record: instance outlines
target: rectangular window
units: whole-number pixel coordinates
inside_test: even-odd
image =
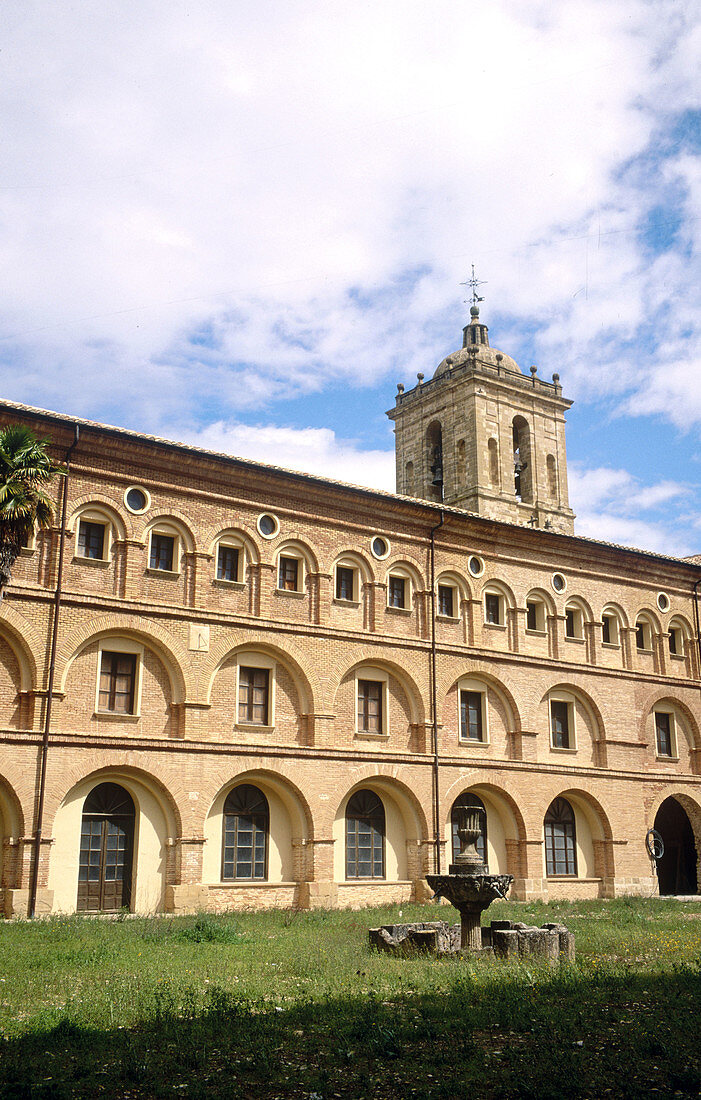
[[[604,615],[602,618],[602,643],[611,644],[612,640],[611,621],[611,617]]]
[[[569,704],[565,701],[555,700],[551,700],[550,706],[551,712],[552,744],[554,748],[570,748],[570,737]]]
[[[677,628],[671,628],[669,632],[669,651],[671,655],[680,656],[683,652],[683,646],[681,638],[681,631]]]
[[[239,573],[239,548],[221,545],[218,547],[217,562],[217,580],[237,581]]]
[[[81,520],[79,525],[78,542],[78,555],[85,558],[103,560],[104,554],[105,526],[100,523]]]
[[[454,591],[451,586],[443,585],[438,585],[438,614],[447,617],[454,617]]]
[[[122,714],[134,714],[136,671],[136,654],[102,651],[101,656],[99,694],[98,706],[100,711]]]
[[[526,605],[526,625],[528,630],[538,630],[538,603],[528,601]]]
[[[299,569],[299,559],[285,556],[279,557],[279,574],[278,585],[279,589],[287,591],[298,591]]]
[[[460,691],[460,739],[480,742],[484,741],[483,734],[482,709],[482,696],[480,692],[466,691]]]
[[[358,709],[357,713],[358,731],[364,733],[383,734],[383,683],[369,680],[358,680]]]
[[[336,599],[350,601],[354,601],[354,571],[351,567],[338,566],[336,570]]]
[[[576,625],[575,610],[568,608],[565,612],[565,633],[567,638],[573,638],[577,637],[576,630]]]
[[[672,748],[672,737],[671,716],[669,713],[655,712],[656,743],[658,756],[665,756],[670,757],[673,755]]]
[[[485,621],[489,624],[501,625],[501,598],[498,594],[490,593],[485,594]]]
[[[389,583],[388,601],[390,607],[405,609],[405,593],[406,583],[405,578],[394,576],[389,576]]]
[[[642,622],[638,622],[635,629],[636,637],[636,648],[639,650],[644,650],[649,649],[646,628],[646,624]]]
[[[150,563],[150,569],[168,571],[173,571],[175,540],[174,536],[153,532],[151,536]]]
[[[269,725],[269,687],[270,669],[239,666],[239,691],[238,722],[244,724]]]

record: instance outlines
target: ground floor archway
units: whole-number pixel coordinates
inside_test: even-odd
[[[655,817],[654,827],[661,834],[664,844],[664,855],[658,860],[657,867],[660,895],[689,895],[696,894],[698,889],[697,868],[697,853],[693,829],[686,811],[677,799],[670,795],[661,805]]]

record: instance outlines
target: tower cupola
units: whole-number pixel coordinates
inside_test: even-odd
[[[461,508],[490,518],[573,533],[574,513],[569,509],[565,445],[565,413],[572,403],[563,397],[558,373],[550,383],[539,377],[536,366],[525,376],[513,358],[490,346],[488,328],[480,319],[478,303],[473,300],[469,323],[464,327],[462,347],[442,360],[432,377],[409,390],[399,384],[395,407],[386,414],[395,422],[397,492]]]

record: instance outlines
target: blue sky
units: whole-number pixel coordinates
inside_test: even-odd
[[[356,482],[393,489],[392,434],[385,415],[400,380],[408,385],[459,346],[467,311],[461,284],[476,263],[492,344],[549,378],[556,370],[573,405],[567,429],[571,496],[580,533],[680,555],[701,551],[701,359],[699,351],[700,84],[701,24],[696,7],[668,0],[571,0],[567,3],[388,0],[339,5],[303,0],[219,0],[61,5],[9,0],[4,17],[2,104],[5,153],[0,178],[4,277],[0,316],[0,393],[8,398]]]

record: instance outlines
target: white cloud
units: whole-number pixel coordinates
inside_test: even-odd
[[[219,452],[244,457],[294,470],[392,492],[395,486],[395,463],[393,451],[364,450],[351,440],[338,439],[332,430],[314,428],[296,429],[269,424],[256,426],[219,421],[198,432],[187,433],[186,442]]]

